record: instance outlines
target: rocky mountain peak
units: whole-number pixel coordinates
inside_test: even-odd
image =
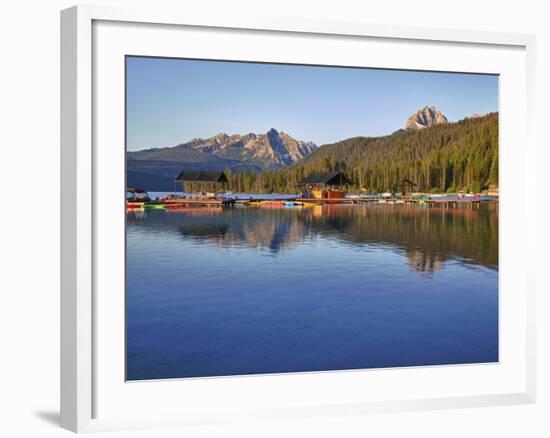
[[[434,125],[445,124],[448,122],[447,118],[438,110],[434,106],[430,107],[426,106],[419,110],[407,119],[405,126],[405,129],[413,129],[417,130],[426,128]]]
[[[130,157],[134,159],[175,162],[179,162],[187,164],[194,163],[199,166],[210,163],[226,163],[216,167],[232,167],[240,169],[248,167],[259,169],[275,169],[290,165],[305,157],[318,148],[314,143],[295,139],[284,132],[272,128],[265,133],[255,133],[251,132],[245,135],[220,133],[210,138],[196,138],[173,147],[149,149],[130,153]]]

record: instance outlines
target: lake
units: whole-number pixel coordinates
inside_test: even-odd
[[[471,208],[448,208],[394,205],[337,205],[283,208],[249,207],[135,211],[127,212],[127,380],[133,380],[394,367],[497,362],[498,358],[498,212],[494,204]]]

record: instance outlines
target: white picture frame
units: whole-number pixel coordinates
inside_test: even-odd
[[[227,23],[223,18],[194,16],[186,11],[135,10],[80,5],[61,12],[61,427],[77,432],[210,423],[243,419],[293,418],[320,415],[335,415],[528,403],[535,401],[535,342],[534,273],[523,253],[504,250],[519,247],[530,248],[535,244],[536,220],[520,208],[511,209],[508,200],[527,192],[525,203],[536,199],[536,189],[524,190],[526,186],[535,187],[535,143],[533,135],[534,103],[534,36],[528,35],[347,23],[247,18]],[[517,291],[515,296],[504,294],[501,330],[505,335],[502,347],[510,353],[496,368],[485,368],[481,366],[427,367],[360,372],[297,373],[292,375],[202,379],[187,379],[186,392],[219,398],[210,408],[207,404],[174,402],[183,384],[179,381],[125,383],[111,368],[121,369],[122,357],[120,328],[125,317],[119,301],[99,300],[98,295],[112,284],[115,300],[123,272],[110,274],[104,269],[106,244],[109,237],[122,238],[119,217],[109,232],[105,231],[104,218],[118,193],[112,199],[106,187],[120,184],[118,165],[124,158],[116,148],[104,149],[110,142],[109,135],[120,139],[120,101],[123,97],[124,79],[117,66],[106,70],[104,61],[139,52],[140,35],[147,28],[150,47],[142,49],[162,56],[179,55],[177,43],[172,46],[162,39],[164,34],[184,29],[188,32],[198,32],[205,38],[215,34],[210,46],[207,40],[193,48],[193,53],[211,59],[225,49],[216,39],[221,32],[233,32],[235,40],[248,41],[263,38],[262,44],[279,46],[277,39],[335,39],[335,47],[328,46],[322,56],[333,56],[336,64],[349,65],[336,55],[335,48],[367,43],[374,46],[379,43],[437,51],[442,56],[423,59],[425,70],[490,72],[503,75],[505,91],[501,95],[501,133],[505,145],[522,140],[522,155],[510,148],[501,160],[502,196],[500,211],[507,219],[500,238],[502,265],[501,285]],[[479,66],[462,67],[460,55],[444,56],[450,46],[467,55],[468,51],[478,51]],[[417,69],[419,65],[406,58],[391,66],[381,57],[370,66]],[[392,379],[398,386],[414,379],[418,384],[408,392],[401,390],[390,391],[383,379]],[[300,52],[280,54],[274,49],[269,60],[300,62]],[[428,381],[443,382],[456,378],[461,389],[429,388]],[[294,403],[285,399],[285,389],[298,388],[304,393],[311,392],[312,397],[293,395]],[[360,385],[372,389],[373,397],[360,396],[349,390]],[[229,59],[256,59],[252,47],[248,55],[226,51]],[[514,240],[514,228],[522,222],[525,230],[521,240]],[[133,404],[139,398],[155,400],[154,406]],[[122,34],[127,32],[137,46],[131,49]],[[329,60],[319,62],[312,45],[310,60],[329,65]],[[115,99],[106,106],[101,89]],[[477,380],[488,383],[478,391],[472,390]],[[110,150],[115,154],[110,168],[105,158]],[[101,81],[105,74],[114,75],[105,87]],[[261,400],[262,393],[271,394],[269,402]],[[107,330],[114,334],[112,342],[104,336]],[[245,402],[247,397],[257,397],[252,404]],[[516,262],[514,272],[505,269]],[[508,122],[519,117],[515,127]],[[323,397],[315,390],[325,388]]]

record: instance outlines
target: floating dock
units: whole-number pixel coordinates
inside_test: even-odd
[[[496,200],[487,200],[471,197],[470,199],[466,198],[452,200],[444,199],[412,199],[386,198],[371,198],[352,197],[348,198],[297,198],[298,201],[306,203],[311,203],[320,205],[333,204],[388,204],[393,205],[397,204],[412,205],[419,205],[453,207],[460,205],[474,206],[478,206],[482,203],[499,202]]]
[[[193,207],[233,207],[236,203],[236,199],[185,199],[166,199],[157,201],[143,202],[127,202],[127,210],[141,209],[145,210],[158,209],[175,209]]]
[[[458,199],[438,199],[437,197],[425,199],[419,198],[377,198],[355,197],[327,198],[302,198],[298,197],[288,198],[258,198],[206,198],[202,199],[170,198],[147,202],[127,202],[127,209],[141,209],[145,210],[156,209],[180,209],[194,207],[234,207],[235,205],[254,206],[284,206],[293,202],[295,206],[347,204],[347,205],[360,204],[412,205],[426,206],[441,206],[447,208],[453,208],[459,206],[478,207],[483,203],[498,203],[498,199],[490,199],[475,197],[466,197]]]
[[[200,206],[205,207],[231,207],[236,204],[236,200],[227,198],[219,199],[185,199],[171,199],[161,200],[160,202],[164,204],[166,208],[182,208],[190,206],[196,207]]]

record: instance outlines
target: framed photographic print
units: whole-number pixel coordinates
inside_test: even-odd
[[[532,36],[368,25],[265,20],[226,22],[184,15],[77,6],[62,12],[62,426],[75,431],[207,423],[252,418],[260,419],[534,402],[534,272],[528,256],[536,234],[535,221],[523,206],[535,199],[534,148],[532,133],[534,40]]]

